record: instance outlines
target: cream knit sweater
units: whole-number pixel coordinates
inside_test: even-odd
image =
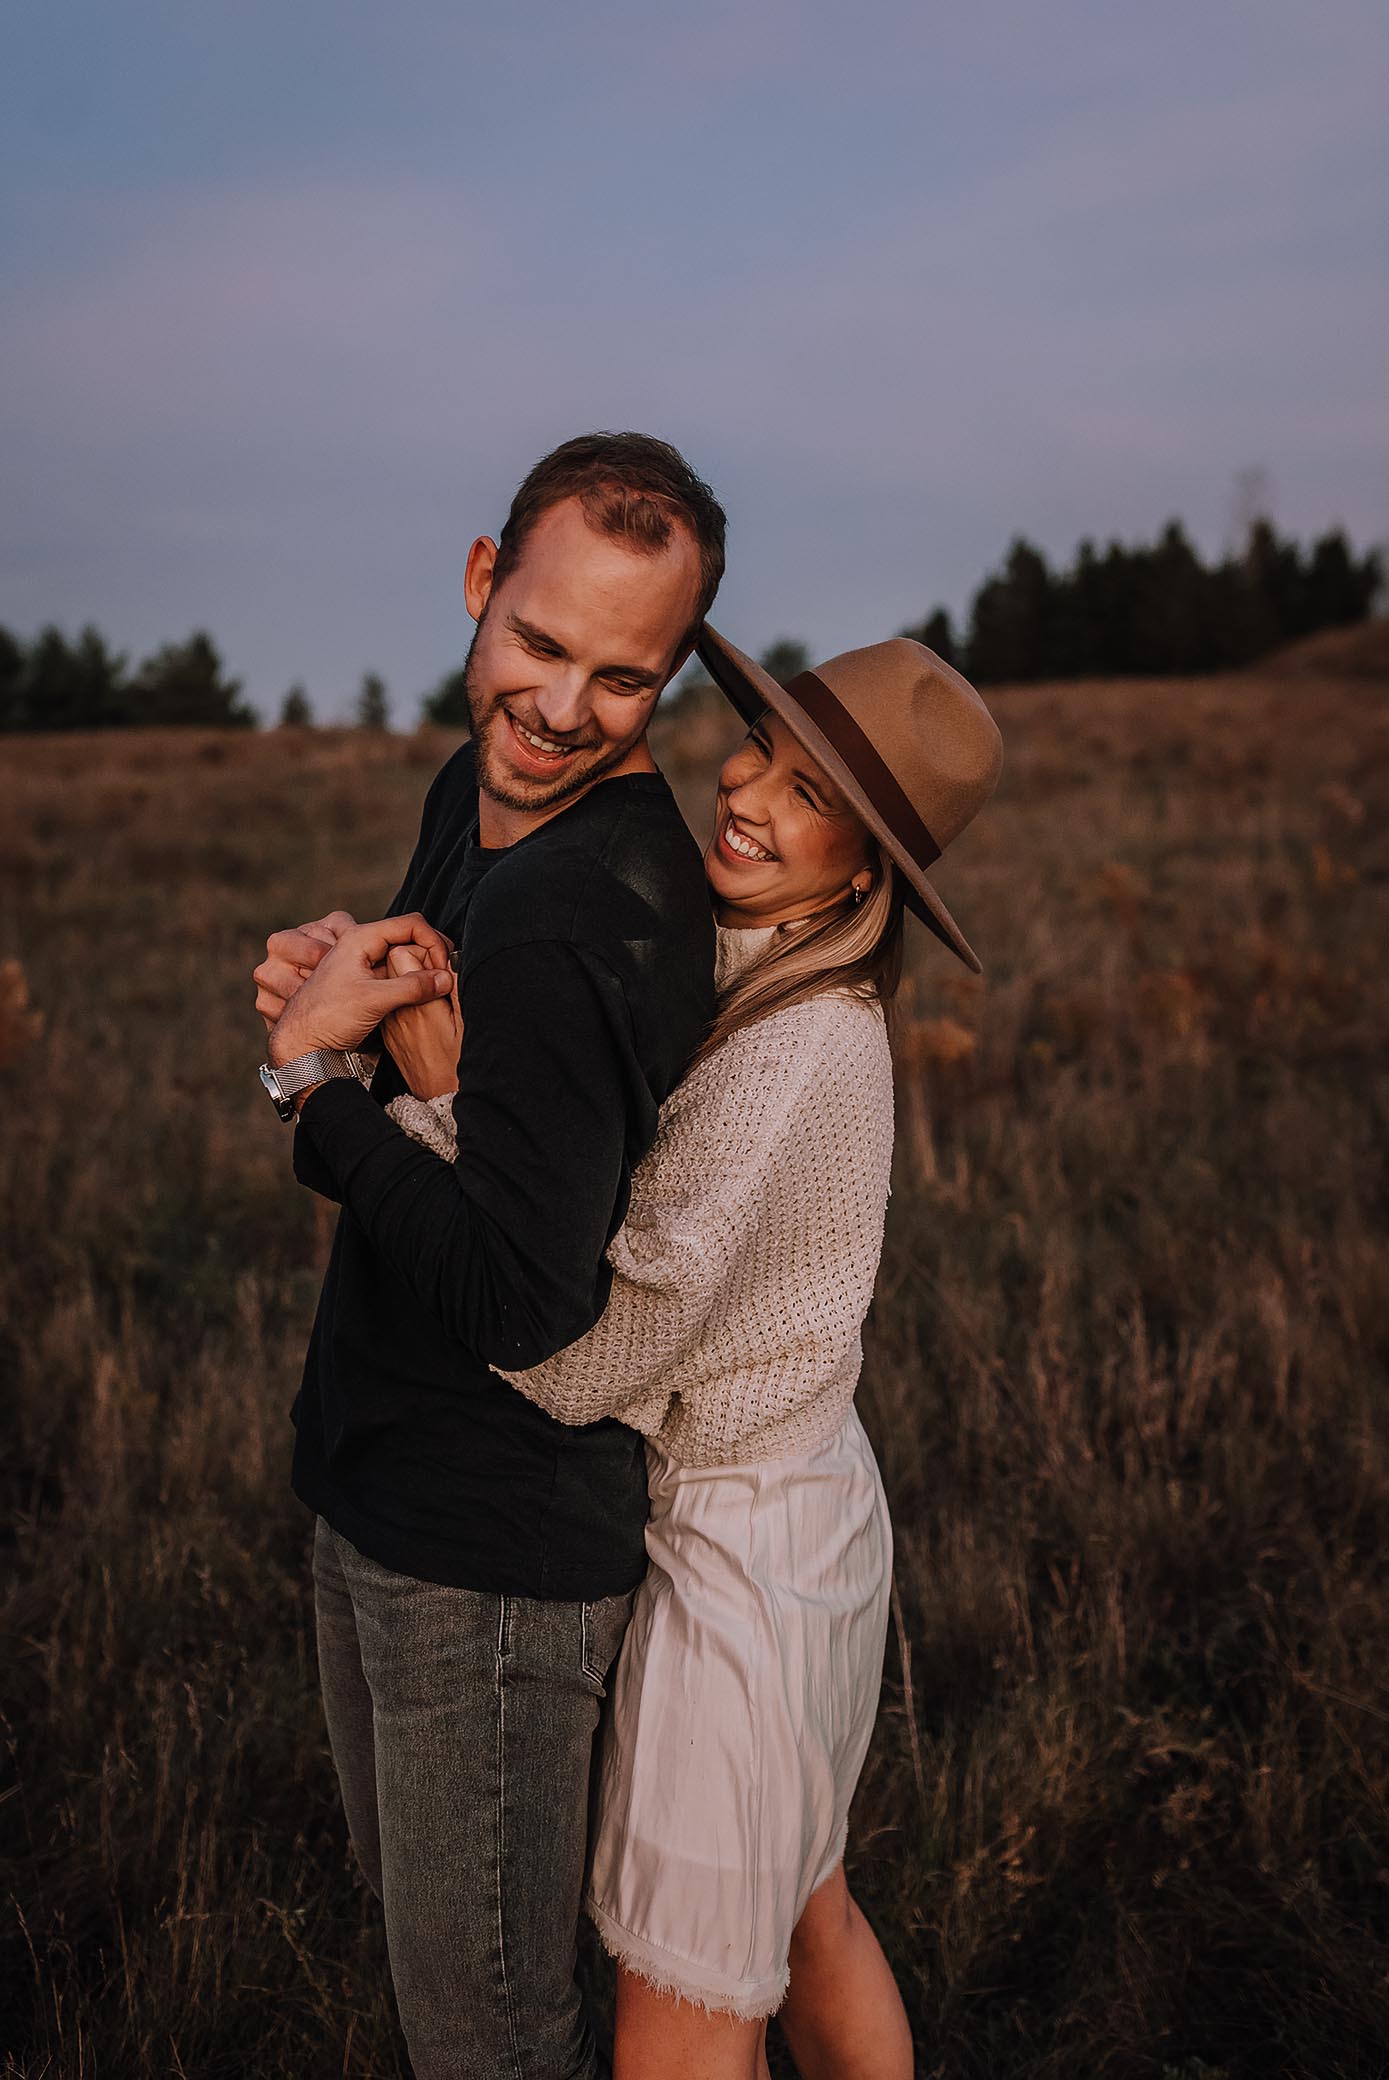
[[[811,1449],[835,1433],[849,1412],[861,1363],[860,1329],[870,1301],[881,1249],[893,1136],[892,1070],[881,1007],[840,993],[824,993],[739,1031],[687,1076],[663,1105],[656,1140],[633,1174],[628,1217],[606,1252],[614,1272],[608,1307],[587,1335],[535,1368],[500,1375],[561,1422],[578,1425],[614,1415],[644,1433],[671,1458],[694,1466],[770,1459]],[[400,1096],[386,1108],[406,1131],[452,1161],[456,1138],[451,1094],[426,1101]],[[718,981],[721,988],[771,939],[771,929],[718,930]]]

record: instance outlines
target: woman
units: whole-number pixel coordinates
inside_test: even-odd
[[[699,653],[751,726],[719,777],[714,833],[704,859],[718,921],[718,1015],[633,1179],[628,1219],[608,1250],[614,1278],[607,1310],[589,1334],[543,1365],[502,1376],[564,1423],[616,1416],[648,1437],[650,1559],[613,1682],[586,1907],[619,1966],[614,2077],[765,2074],[765,2018],[777,2011],[802,2074],[909,2080],[913,2050],[889,1965],[847,1888],[842,1862],[849,1806],[877,1713],[890,1584],[891,1532],[879,1473],[853,1404],[865,1317],[880,1255],[892,1142],[892,1075],[883,1013],[900,976],[904,902],[974,969],[980,966],[923,872],[993,790],[1002,754],[997,730],[975,691],[928,650],[903,638],[845,654],[783,687],[708,628]],[[407,1130],[451,1158],[459,1031],[452,999],[393,1013],[384,1034],[411,1091],[388,1108]],[[396,947],[397,968],[425,956]]]

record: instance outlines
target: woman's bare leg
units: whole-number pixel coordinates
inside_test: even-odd
[[[890,1968],[870,1926],[850,1894],[842,1863],[809,1899],[793,1935],[790,1953],[791,1978],[787,1998],[777,2017],[803,2080],[913,2080],[913,2048],[905,2010]]]
[[[743,2021],[726,2014],[712,2013],[668,1993],[660,1992],[619,1964],[617,1976],[613,2080],[768,2080],[765,2046],[766,2021]]]

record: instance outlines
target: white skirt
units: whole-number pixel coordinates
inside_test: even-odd
[[[834,1437],[811,1452],[768,1462],[706,1468],[682,1467],[648,1444],[650,1568],[639,1590],[615,1674],[602,1747],[586,1908],[607,1950],[646,1981],[708,2008],[751,2018],[774,2012],[786,1994],[790,1937],[808,1899],[843,1857],[850,1804],[877,1714],[890,1595],[891,1527],[877,1462],[855,1410]]]

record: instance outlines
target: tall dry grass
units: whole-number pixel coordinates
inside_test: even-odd
[[[939,878],[989,967],[981,984],[920,943],[900,1032],[900,1152],[861,1402],[881,1456],[898,1526],[894,1626],[879,1729],[858,1800],[850,1870],[908,1994],[923,2076],[1027,2080],[1368,2080],[1389,2070],[1389,1452],[1387,1428],[1389,706],[1384,678],[1339,675],[1335,656],[1305,671],[1185,684],[1033,689],[994,696],[1010,754],[1001,791]],[[259,1051],[247,977],[268,928],[338,902],[367,915],[393,892],[426,782],[452,740],[322,733],[10,740],[1,752],[0,1091],[3,1110],[4,1728],[9,1768],[0,1810],[0,2035],[10,2079],[400,2074],[378,1919],[351,1871],[315,1694],[304,1516],[286,1491],[287,1422],[325,1239],[253,1074]],[[663,725],[661,754],[693,815],[703,810],[721,724]]]

